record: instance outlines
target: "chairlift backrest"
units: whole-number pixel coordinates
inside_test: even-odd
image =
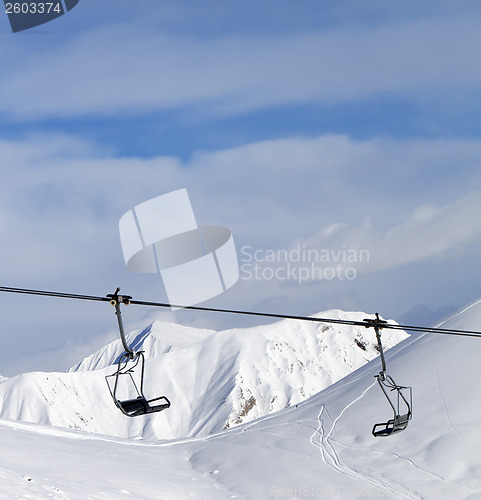
[[[106,381],[115,404],[126,416],[132,417],[161,411],[170,407],[170,401],[164,396],[148,400],[144,394],[143,389],[144,367],[145,360],[143,352],[137,352],[135,360],[131,360],[129,353],[124,353],[119,360],[117,370],[113,374],[106,376]],[[140,370],[139,378],[136,382],[134,375]],[[128,395],[122,398],[119,393],[123,390],[123,395]],[[114,379],[112,384],[110,379]]]

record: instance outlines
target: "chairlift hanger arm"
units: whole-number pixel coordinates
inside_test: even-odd
[[[380,331],[387,323],[387,321],[379,319],[379,313],[375,313],[376,319],[364,319],[364,322],[367,322],[366,327],[372,326],[374,328],[378,345],[378,349],[380,354],[382,366],[382,370],[380,375],[384,380],[386,372],[386,363],[382,344],[381,339],[381,335]]]
[[[131,297],[119,295],[120,288],[118,286],[114,294],[108,294],[106,298],[110,298],[110,304],[115,307],[115,313],[117,318],[120,335],[122,344],[124,349],[128,355],[129,359],[133,359],[135,357],[135,353],[129,346],[126,340],[121,314],[120,305],[122,303],[129,305]]]

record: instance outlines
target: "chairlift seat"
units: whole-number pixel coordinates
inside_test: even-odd
[[[170,401],[164,396],[150,400],[146,400],[144,396],[140,396],[136,398],[120,401],[116,401],[118,406],[124,414],[131,417],[135,416],[139,416],[145,414],[157,412],[161,411],[170,407]],[[160,400],[164,400],[164,403],[150,406],[150,402],[151,403]]]
[[[136,398],[122,401],[118,401],[118,405],[122,411],[130,416],[137,413],[139,411],[144,412],[148,405],[144,397],[138,397]]]
[[[375,424],[372,430],[373,437],[386,437],[399,432],[405,430],[411,417],[410,413],[402,415],[398,415],[393,419],[391,419],[384,423]]]

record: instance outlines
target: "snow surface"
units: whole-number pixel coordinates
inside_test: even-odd
[[[413,419],[405,431],[389,438],[374,438],[371,434],[372,424],[390,419],[390,409],[373,377],[380,369],[378,359],[361,367],[308,399],[276,412],[226,430],[207,435],[197,432],[194,437],[161,441],[103,436],[80,431],[3,419],[0,423],[0,442],[3,450],[0,469],[0,498],[109,499],[207,499],[330,498],[481,499],[481,393],[478,370],[481,339],[430,334],[409,338],[392,348],[387,355],[388,370],[397,382],[413,386],[414,410]],[[479,301],[445,323],[445,327],[479,330],[481,305]],[[214,333],[192,343],[200,351],[219,334]],[[103,376],[103,368],[95,372],[76,372],[65,375],[74,377]],[[17,393],[18,408],[29,403]],[[256,351],[248,354],[258,361],[262,356]],[[218,351],[212,358],[215,365],[220,359]],[[175,348],[162,355],[165,362]],[[2,393],[11,396],[14,390],[10,387]],[[221,341],[213,341],[213,347],[220,349]],[[170,409],[153,418],[159,420]],[[15,379],[1,382],[1,387]]]

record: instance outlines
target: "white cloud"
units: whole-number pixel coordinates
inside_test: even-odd
[[[368,294],[362,276],[381,276],[380,271],[409,275],[409,265],[437,260],[461,269],[477,257],[481,233],[481,213],[480,175],[481,142],[477,140],[417,140],[397,141],[379,138],[361,142],[344,136],[326,135],[311,139],[295,138],[264,141],[222,151],[198,153],[185,163],[172,158],[114,158],[90,144],[67,137],[45,136],[19,141],[3,141],[0,150],[0,166],[3,178],[0,187],[0,228],[3,236],[0,251],[0,271],[3,286],[18,286],[94,294],[110,293],[118,286],[125,292],[147,300],[165,300],[160,277],[131,274],[124,266],[116,224],[125,211],[147,199],[186,186],[199,224],[228,226],[237,244],[263,249],[287,249],[298,242],[315,249],[369,248],[371,260],[363,267],[359,265],[359,279],[348,282],[299,283],[283,280],[241,280],[229,292],[217,298],[214,305],[309,314],[328,307],[366,307],[367,295],[381,309],[386,307],[386,292],[370,287]],[[49,342],[77,336],[85,341],[100,330],[88,328],[88,317],[82,318],[82,305],[65,307],[44,303],[32,315],[40,331],[48,331]],[[28,339],[29,352],[45,346],[45,334],[37,336],[30,327],[7,340],[13,350],[22,349],[22,334]],[[21,330],[23,310],[18,299],[13,306],[2,311],[4,325]],[[65,314],[68,327],[52,326],[52,315]],[[135,322],[144,312],[129,308],[129,321]],[[218,328],[233,324],[232,318],[216,318]],[[115,322],[110,310],[100,319],[99,324]],[[478,278],[472,269],[472,281],[462,293],[467,293]],[[401,282],[396,291],[398,298],[406,286]],[[181,321],[197,322],[198,316],[189,317]],[[417,296],[416,303],[427,302]]]
[[[333,233],[324,231],[310,239],[297,241],[296,244],[302,244],[307,248],[340,250],[344,247],[358,253],[366,249],[370,259],[355,263],[357,272],[370,273],[401,267],[407,264],[422,262],[430,259],[447,261],[451,258],[470,253],[470,245],[481,243],[481,191],[474,191],[444,206],[424,205],[417,207],[400,220],[391,220],[389,224],[378,227],[373,223],[373,217],[366,217],[361,226],[344,224],[341,229]]]
[[[0,164],[5,176],[0,187],[0,228],[5,236],[2,254],[4,276],[48,276],[56,270],[69,274],[76,272],[71,263],[81,263],[102,276],[102,270],[111,269],[112,252],[118,251],[117,223],[122,214],[142,201],[187,186],[199,224],[223,224],[232,229],[236,240],[258,245],[287,246],[297,239],[317,238],[329,245],[346,243],[379,248],[378,262],[389,261],[388,255],[396,255],[401,241],[416,242],[411,250],[403,250],[405,261],[412,261],[439,250],[443,252],[476,236],[479,229],[475,194],[467,196],[470,188],[481,184],[479,162],[481,143],[476,140],[427,140],[395,141],[391,139],[356,141],[344,136],[327,135],[311,139],[294,138],[260,142],[218,152],[200,153],[184,164],[174,158],[162,157],[147,159],[109,157],[91,145],[67,137],[47,136],[16,142],[3,141],[1,145]],[[392,257],[391,262],[400,262],[400,257]],[[374,227],[367,228],[369,219]],[[15,169],[7,168],[14,163]]]
[[[445,255],[459,247],[479,239],[481,235],[481,220],[478,216],[481,212],[481,192],[477,191],[472,193],[453,203],[441,207],[423,206],[414,211],[405,223],[394,227],[387,238],[387,244],[393,245],[393,254],[396,247],[403,246],[407,251],[403,260],[407,262],[412,260]]]
[[[182,108],[191,113],[231,115],[278,105],[305,103],[332,103],[370,98],[374,95],[430,96],[479,88],[481,73],[477,59],[475,40],[479,40],[479,28],[471,17],[460,15],[449,18],[437,18],[408,21],[377,26],[350,26],[306,34],[295,34],[255,36],[239,35],[199,38],[153,33],[134,25],[122,25],[85,32],[56,47],[47,44],[41,49],[19,55],[18,48],[9,55],[4,53],[2,67],[9,67],[0,77],[0,110],[12,117],[31,119],[89,115],[112,115]]]

